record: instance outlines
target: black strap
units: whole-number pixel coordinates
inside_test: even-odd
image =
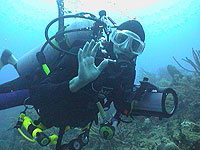
[[[56,38],[55,39],[58,44],[60,47],[61,48],[66,50],[67,51],[71,48],[67,45],[66,40],[64,34],[62,34],[65,28],[65,26],[63,29],[58,31],[56,34]]]
[[[56,146],[56,150],[61,150],[61,145],[63,136],[65,132],[65,128],[63,127],[61,128],[60,128],[57,142]]]
[[[5,49],[2,54],[1,59],[1,60],[4,65],[8,64],[8,60],[9,58],[12,54],[12,52],[6,49]]]

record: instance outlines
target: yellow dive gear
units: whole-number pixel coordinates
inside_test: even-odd
[[[101,136],[102,137],[107,140],[108,140],[112,139],[115,134],[115,129],[112,125],[111,123],[107,122],[108,123],[104,123],[100,125],[99,133]]]
[[[48,137],[47,135],[43,133],[42,129],[41,129],[35,125],[31,119],[25,115],[26,114],[22,112],[20,115],[20,116],[17,123],[16,127],[21,135],[26,139],[29,141],[33,142],[37,142],[38,143],[42,146],[47,146],[49,144],[56,145],[57,143],[58,136],[56,135],[52,135]],[[22,125],[31,136],[32,138],[27,137],[21,130]],[[40,124],[41,128],[42,126],[44,130],[45,129],[43,125]]]
[[[46,74],[47,76],[50,72],[50,70],[48,66],[46,65],[48,64],[43,64],[42,67],[44,71]]]
[[[103,107],[99,101],[96,103],[99,110],[101,116],[104,122],[105,122],[106,116],[106,114],[103,108]]]

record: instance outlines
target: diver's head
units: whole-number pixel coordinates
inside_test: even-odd
[[[145,42],[145,34],[142,26],[138,21],[134,20],[131,20],[127,21],[118,26],[116,30],[111,34],[111,40],[113,44],[113,52],[117,55],[115,56],[124,55],[128,57],[128,58],[132,59],[143,52],[145,45],[144,40]]]

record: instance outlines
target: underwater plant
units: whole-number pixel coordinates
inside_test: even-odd
[[[173,58],[178,65],[185,70],[189,72],[193,72],[199,75],[200,77],[200,50],[194,50],[192,47],[192,52],[194,61],[193,61],[190,59],[186,57],[184,58],[186,59],[182,58],[182,60],[188,63],[192,66],[194,70],[193,71],[186,68],[179,63],[175,58],[174,56]]]

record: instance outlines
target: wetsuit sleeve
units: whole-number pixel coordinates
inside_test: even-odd
[[[30,95],[32,103],[32,105],[36,105],[34,106],[41,105],[43,103],[45,103],[52,100],[52,101],[56,101],[63,100],[63,99],[68,100],[76,94],[74,93],[72,93],[69,88],[69,81],[64,81],[66,82],[58,83],[60,84],[49,83],[33,86],[30,90]]]
[[[25,100],[29,98],[29,89],[28,89],[31,83],[27,76],[22,77],[22,76],[10,81],[5,83],[1,85],[0,86],[0,110],[6,109],[18,106],[23,105]]]

